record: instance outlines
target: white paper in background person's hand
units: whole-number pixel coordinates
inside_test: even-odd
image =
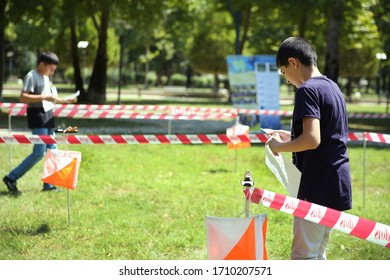
[[[265,145],[265,154],[266,154],[265,158],[266,164],[273,173],[280,183],[284,186],[288,193],[292,197],[297,197],[300,181],[301,176],[301,172],[292,164],[291,158],[288,159],[283,155],[280,152],[278,156],[275,156],[271,150],[268,145]]]
[[[53,87],[45,89],[44,90],[42,93],[42,94],[47,95],[51,95],[57,98],[58,94],[57,90],[55,86],[51,86]],[[53,102],[44,100],[42,102],[43,107],[45,112],[49,111],[53,109],[55,104]]]
[[[44,100],[42,101],[43,107],[45,111],[46,112],[50,110],[54,109],[55,105],[54,103],[49,101]],[[76,93],[66,96],[62,98],[61,99],[65,101],[69,100],[73,100],[79,96],[80,92],[81,91],[77,91]],[[52,86],[51,89],[51,95],[57,97],[58,97],[58,93],[56,87]]]
[[[78,91],[75,93],[62,98],[64,100],[72,100],[78,97],[80,93],[80,91]]]

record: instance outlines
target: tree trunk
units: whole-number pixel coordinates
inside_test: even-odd
[[[213,93],[214,97],[217,97],[219,89],[219,79],[218,74],[214,74],[214,80]]]
[[[233,7],[232,6],[231,0],[227,0],[227,6],[230,13],[233,18],[235,27],[235,31],[236,35],[235,40],[235,53],[236,55],[240,55],[241,54],[240,49],[240,32],[242,16],[241,12],[234,11]]]
[[[347,102],[352,102],[352,79],[353,78],[349,77],[347,82],[346,89],[346,96]]]
[[[299,22],[298,31],[299,29],[299,35],[300,37],[305,38],[306,25],[307,19],[307,15],[305,12],[302,16],[300,21]]]
[[[77,45],[78,42],[76,32],[76,25],[74,17],[72,13],[69,25],[71,36],[71,49],[72,61],[74,72],[75,90],[80,90],[80,94],[77,100],[81,103],[85,103],[87,100],[87,96],[85,91],[84,88],[83,80],[81,76],[80,61]]]
[[[93,70],[91,77],[89,86],[88,91],[88,102],[95,104],[105,104],[106,100],[107,66],[107,43],[106,45],[107,37],[107,33],[109,18],[109,7],[105,7],[101,14],[100,21],[100,25],[98,29],[98,39],[99,37],[97,53],[95,58]]]
[[[7,25],[7,21],[5,11],[7,3],[7,0],[3,0],[1,1],[0,2],[0,100],[1,102],[3,98],[2,91],[3,93],[4,76],[5,48],[5,29]]]
[[[342,21],[343,13],[343,7],[342,0],[335,0],[331,6],[330,4],[328,15],[328,24],[326,36],[327,45],[326,56],[325,75],[332,80],[337,83],[339,74],[339,45],[340,29]]]
[[[163,85],[162,77],[163,75],[161,71],[156,71],[156,86],[159,87]]]
[[[240,46],[239,53],[242,54],[244,47],[245,43],[248,39],[248,34],[250,23],[251,14],[252,8],[252,3],[250,3],[247,7],[246,11],[245,12],[245,18],[243,34],[240,44]]]
[[[150,49],[149,45],[146,45],[145,48],[145,53],[146,51],[145,58],[146,56],[145,66],[145,70],[144,85],[143,87],[145,90],[148,89],[149,86],[148,81],[148,75],[150,68],[150,64],[149,59]]]
[[[192,82],[193,70],[191,66],[192,65],[187,65],[186,72],[186,88],[188,89],[192,87]]]

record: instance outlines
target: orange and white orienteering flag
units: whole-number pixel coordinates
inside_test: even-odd
[[[248,136],[249,134],[249,126],[243,125],[242,125],[238,123],[229,128],[226,131],[226,135],[229,139],[230,140],[227,144],[229,149],[234,149],[247,148],[251,147],[251,145],[250,141],[245,142],[240,139],[239,136]]]
[[[67,151],[55,149],[47,149],[46,157],[42,176],[41,181],[73,190],[77,187],[76,186],[78,175],[79,167],[81,160],[81,153],[77,151]]]
[[[265,245],[266,239],[267,217],[265,213],[251,217],[239,218],[232,218],[206,217],[206,233],[207,237],[208,259],[213,260],[267,260],[266,246]]]

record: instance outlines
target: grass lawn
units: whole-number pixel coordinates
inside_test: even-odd
[[[284,189],[264,164],[264,145],[257,145],[237,151],[237,172],[235,172],[235,152],[227,149],[226,145],[68,145],[68,149],[82,151],[82,160],[77,190],[70,191],[71,211],[71,225],[68,227],[67,190],[56,193],[42,193],[39,179],[42,173],[43,160],[18,182],[22,195],[16,198],[7,194],[4,185],[0,195],[1,214],[0,219],[0,259],[37,260],[49,259],[74,260],[88,259],[107,260],[115,259],[166,260],[198,260],[207,259],[205,216],[234,217],[242,213],[244,204],[241,183],[246,169],[251,171],[256,187],[284,194]],[[363,207],[363,149],[359,146],[351,146],[350,151],[353,185],[354,208],[349,213],[386,224],[390,224],[389,185],[390,180],[389,147],[368,147],[366,152],[367,160],[365,207]],[[252,214],[266,213],[268,217],[267,239],[266,244],[270,259],[277,260],[289,259],[292,223],[292,216],[260,205],[251,205]],[[390,250],[376,244],[333,230],[328,251],[328,259],[363,259],[367,260],[390,259]],[[31,149],[31,145],[12,145],[12,164],[18,163]],[[9,171],[8,162],[9,145],[0,145],[2,160],[0,174],[5,174]]]

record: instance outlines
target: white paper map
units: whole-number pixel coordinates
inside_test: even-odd
[[[76,93],[66,96],[61,99],[65,100],[72,100],[79,96],[80,92],[81,91],[77,91]]]
[[[42,92],[43,95],[47,95],[58,96],[58,95],[57,91],[55,87],[49,87],[49,82],[44,84],[46,84],[46,85]],[[49,101],[43,100],[42,103],[45,112],[46,112],[53,109],[54,107],[54,103]]]
[[[278,156],[276,156],[273,154],[268,145],[265,145],[266,156],[265,158],[266,164],[270,170],[271,170],[279,181],[285,188],[291,197],[297,197],[298,190],[301,176],[301,172],[293,165],[291,159],[286,159],[280,152]]]
[[[43,100],[42,102],[45,113],[46,112],[50,110],[54,109],[54,103],[49,101]],[[64,100],[72,100],[79,96],[80,92],[78,91],[75,93],[62,98]],[[51,93],[45,92],[42,93],[48,94],[52,93],[50,94],[53,96],[58,96],[58,93],[56,87],[52,86],[50,92]]]

